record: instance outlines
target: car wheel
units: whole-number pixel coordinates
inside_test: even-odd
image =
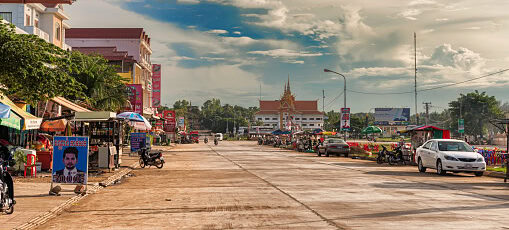
[[[445,172],[447,171],[443,170],[443,166],[441,160],[438,160],[437,163],[437,168],[436,166],[437,174],[440,175],[444,175],[447,173]]]
[[[480,172],[474,172],[475,176],[479,177],[483,176],[484,171],[483,173],[482,171]]]
[[[419,172],[423,172],[422,173],[426,172],[426,170],[427,168],[423,166],[421,158],[419,158],[418,161],[418,168]]]

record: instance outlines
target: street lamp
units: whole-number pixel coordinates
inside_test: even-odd
[[[344,78],[344,106],[343,108],[347,109],[346,100],[346,77],[342,74],[328,69],[324,69],[324,72],[331,72],[341,76]],[[346,130],[345,133],[344,138],[346,142]]]

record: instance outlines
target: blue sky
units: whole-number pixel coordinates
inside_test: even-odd
[[[257,105],[261,87],[264,100],[276,99],[281,95],[284,82],[289,74],[292,84],[292,90],[299,100],[320,100],[324,88],[326,110],[338,110],[342,105],[343,78],[323,71],[324,67],[343,73],[347,78],[347,103],[353,112],[367,111],[376,107],[410,107],[415,113],[413,94],[377,95],[362,94],[357,92],[405,92],[413,90],[413,32],[418,34],[418,89],[420,90],[469,79],[509,67],[509,46],[505,45],[509,32],[509,17],[505,11],[509,6],[509,1],[497,0],[476,1],[472,0],[414,0],[410,1],[394,0],[377,1],[371,0],[348,1],[344,0],[170,0],[166,1],[160,0],[80,0],[65,9],[71,16],[71,27],[143,27],[152,39],[152,62],[163,64],[163,80],[162,103],[170,105],[177,99],[189,99],[199,104],[212,97],[220,98],[222,102],[247,106]],[[506,89],[509,84],[509,74],[505,73],[488,78],[438,90],[420,92],[418,98],[419,110],[423,111],[421,102],[432,102],[433,110],[440,111],[461,93],[466,93],[476,89],[484,91],[504,102],[509,100]]]

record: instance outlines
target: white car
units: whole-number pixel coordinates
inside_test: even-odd
[[[463,141],[459,140],[445,139],[433,139],[428,141],[416,150],[416,156],[419,172],[425,172],[427,168],[435,168],[438,175],[445,175],[447,171],[456,172],[471,172],[478,176],[482,176],[486,168],[486,164],[482,155],[474,151],[473,148]]]

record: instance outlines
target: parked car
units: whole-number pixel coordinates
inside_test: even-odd
[[[215,134],[214,135],[215,139],[219,140],[217,141],[222,141],[223,139],[223,134],[221,133],[217,133]]]
[[[336,138],[328,138],[327,140],[326,138],[322,144],[318,146],[318,156],[322,156],[320,155],[323,154],[328,157],[329,155],[334,154],[337,156],[341,155],[339,154],[344,154],[346,158],[348,156],[350,152],[350,148],[348,144],[342,139]]]
[[[435,168],[438,175],[445,175],[447,171],[456,172],[469,172],[473,173],[477,176],[482,176],[486,168],[486,164],[482,155],[473,150],[473,148],[465,142],[460,140],[444,139],[433,139],[416,149],[416,157],[418,165],[418,170],[421,172],[425,172],[427,168]]]

